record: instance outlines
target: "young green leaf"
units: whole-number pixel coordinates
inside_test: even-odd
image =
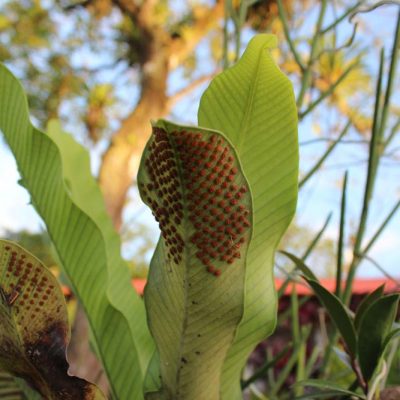
[[[341,334],[349,352],[354,357],[356,356],[357,348],[357,339],[353,323],[344,306],[338,298],[327,290],[317,282],[310,279],[306,279],[309,284],[320,301],[325,308],[334,323]]]
[[[0,240],[0,367],[13,375],[24,379],[47,400],[101,400],[105,398],[98,388],[84,380],[68,375],[68,364],[66,358],[66,347],[70,338],[66,305],[61,291],[55,278],[40,261],[22,248],[11,242]]]
[[[50,126],[48,135],[33,127],[30,123],[26,97],[19,82],[4,66],[0,64],[0,129],[17,162],[23,185],[30,193],[32,204],[44,221],[63,267],[77,295],[85,308],[99,355],[108,377],[113,394],[120,400],[142,399],[143,374],[153,351],[153,344],[147,328],[144,304],[130,284],[129,272],[120,254],[120,241],[106,212],[104,202],[99,188],[90,173],[89,158],[87,152],[69,136],[56,127]]]
[[[160,358],[162,389],[158,396],[153,394],[151,398],[170,399],[219,399],[221,369],[225,357],[243,313],[244,284],[247,249],[251,238],[252,206],[249,188],[233,147],[220,133],[201,128],[183,127],[160,120],[153,128],[153,133],[143,154],[138,177],[140,195],[151,208],[160,227],[162,234],[152,261],[145,293],[145,301],[150,329],[156,343]]]
[[[297,112],[291,83],[275,64],[269,50],[277,45],[275,36],[262,34],[253,38],[238,63],[215,77],[202,96],[198,116],[199,125],[205,127],[222,131],[234,145],[251,188],[254,206],[253,227],[253,238],[249,248],[246,273],[244,316],[237,331],[234,344],[230,350],[224,365],[222,399],[233,400],[242,398],[239,382],[242,370],[250,353],[256,345],[273,331],[276,321],[276,295],[273,278],[273,267],[274,253],[281,237],[287,228],[295,212],[298,187],[298,165]]]
[[[292,254],[288,252],[284,251],[279,252],[289,258],[304,275],[307,278],[315,281],[318,282],[318,278],[316,276],[312,271],[305,263],[303,260]]]
[[[365,312],[363,317],[360,321],[358,343],[358,354],[360,366],[364,379],[368,382],[372,377],[375,370],[385,349],[386,341],[390,334],[392,329],[393,323],[395,319],[400,295],[394,294],[377,299],[374,303],[373,302]]]
[[[63,174],[70,197],[91,220],[95,221],[102,234],[108,262],[107,266],[109,272],[108,279],[107,296],[111,304],[123,314],[129,326],[129,330],[135,342],[137,348],[130,348],[131,357],[137,358],[144,373],[147,367],[154,346],[147,327],[143,301],[137,294],[131,284],[131,279],[127,266],[120,253],[121,243],[120,238],[115,230],[107,213],[99,186],[90,171],[90,159],[89,154],[85,148],[75,141],[71,135],[63,131],[58,120],[50,120],[47,127],[47,134],[60,150]],[[128,371],[123,371],[123,365],[119,365],[119,374],[126,374],[126,379],[131,380]],[[127,327],[121,326],[121,332],[113,333],[125,336]],[[139,379],[135,380],[138,392],[141,391]],[[115,365],[109,369],[116,370]]]
[[[357,331],[359,331],[359,328],[360,322],[366,311],[372,303],[373,303],[378,299],[382,297],[384,293],[384,287],[385,285],[383,284],[376,289],[365,297],[358,307],[358,308],[355,315],[354,324]]]

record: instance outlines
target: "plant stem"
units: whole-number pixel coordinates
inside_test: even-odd
[[[286,289],[292,280],[291,276],[289,275],[285,280],[281,286],[278,290],[277,295],[278,299],[280,299],[283,294],[284,294]]]
[[[397,54],[399,45],[400,37],[400,9],[399,9],[396,28],[391,55],[391,59],[388,78],[385,95],[380,124],[379,135],[380,138],[383,138],[384,132],[386,125],[389,113],[390,103],[393,87],[393,83],[395,80],[396,69],[398,60]],[[384,150],[382,148],[382,153]]]
[[[317,361],[320,354],[320,350],[319,346],[315,346],[312,351],[311,355],[309,356],[305,367],[304,374],[304,379],[308,379],[313,372],[313,369]]]
[[[291,313],[291,309],[289,307],[288,309],[278,315],[278,324],[284,321],[288,318],[290,313]],[[300,307],[309,301],[311,297],[309,296],[304,296],[300,298],[299,303],[299,307]]]
[[[390,133],[386,139],[384,144],[384,148],[387,149],[387,147],[388,147],[395,136],[397,132],[400,128],[400,119],[399,117],[397,121],[392,128]]]
[[[306,250],[301,258],[303,261],[307,261],[306,260],[312,252],[322,236],[330,222],[332,216],[332,212],[330,212],[327,217],[321,229],[319,230],[314,238],[308,246]]]
[[[332,212],[330,213],[329,213],[321,229],[320,229],[312,240],[309,244],[301,258],[304,262],[306,260],[313,251],[328,226],[332,216]],[[290,272],[288,276],[284,282],[278,290],[278,299],[284,294],[285,290],[292,280],[292,274],[296,269],[296,268]],[[301,299],[300,302],[302,301]]]
[[[338,244],[337,265],[336,278],[336,282],[335,295],[340,298],[341,296],[341,286],[342,278],[343,260],[344,238],[345,217],[346,211],[346,196],[347,188],[348,172],[346,171],[344,176],[342,194],[341,204],[340,219],[339,229]]]
[[[334,327],[332,327],[332,332],[330,332],[328,336],[329,340],[329,345],[327,345],[323,358],[321,367],[319,371],[320,375],[321,375],[326,378],[329,373],[328,368],[331,357],[332,356],[333,348],[336,344],[339,338],[338,330]]]
[[[297,344],[300,340],[300,334],[299,313],[299,309],[298,298],[296,290],[296,286],[294,282],[292,285],[291,298],[290,304],[291,316],[292,333],[293,341]]]
[[[349,268],[346,285],[343,297],[343,300],[345,304],[349,303],[351,297],[353,281],[355,276],[356,270],[360,261],[358,254],[360,253],[361,246],[365,231],[367,219],[369,212],[369,205],[372,195],[375,182],[376,173],[379,157],[377,150],[378,144],[379,125],[380,105],[380,101],[382,81],[384,58],[384,51],[382,48],[380,55],[380,64],[376,90],[376,94],[374,114],[372,130],[372,136],[370,142],[368,168],[363,200],[363,206],[361,214],[360,221],[356,236],[353,252],[353,258]]]
[[[368,392],[368,386],[363,377],[358,364],[357,365],[357,361],[353,358],[351,358],[351,365],[354,372],[357,378],[358,383],[366,395]]]
[[[228,31],[229,11],[229,7],[228,2],[227,0],[224,4],[224,14],[223,43],[223,68],[224,70],[228,68],[229,64],[228,57],[228,44],[229,40],[228,35]]]
[[[241,46],[241,39],[242,27],[245,21],[248,6],[246,1],[241,1],[240,4],[238,13],[236,14],[231,0],[230,2],[230,13],[232,17],[232,22],[234,23],[235,31],[235,61],[236,63],[240,56]]]
[[[298,66],[300,67],[301,71],[304,71],[304,66],[290,35],[288,23],[285,11],[282,2],[282,0],[277,0],[277,1],[279,16],[281,20],[283,26],[284,34],[294,58]]]
[[[367,254],[380,235],[386,227],[387,225],[391,220],[397,211],[400,207],[400,200],[399,200],[392,209],[389,213],[376,232],[372,237],[362,252],[363,254]]]
[[[330,86],[329,89],[322,93],[320,97],[308,106],[308,107],[304,112],[300,112],[299,115],[299,119],[301,120],[307,115],[326,98],[331,95],[334,91],[339,85],[347,76],[352,70],[354,68],[358,65],[358,62],[353,62],[345,71],[335,82],[335,83]]]
[[[241,27],[239,21],[235,15],[235,19],[234,17],[233,20],[235,28],[235,60],[234,58],[235,64],[238,60],[240,55],[241,41]]]
[[[321,30],[321,34],[323,35],[325,34],[334,28],[347,17],[353,13],[359,6],[363,4],[364,1],[362,0],[360,1],[358,1],[355,5],[350,7],[339,17],[325,28]]]
[[[396,340],[393,340],[389,351],[388,353],[387,360],[388,372],[382,381],[382,387],[386,387],[386,383],[389,373],[389,372],[391,369],[392,364],[396,357],[398,353],[399,347],[399,339],[394,339]]]
[[[390,280],[397,285],[398,288],[400,288],[400,281],[398,280],[390,274],[381,266],[372,258],[370,257],[366,254],[360,254],[359,256],[367,260],[373,265],[389,280]]]
[[[306,353],[307,343],[306,341],[302,341],[300,345],[296,367],[296,382],[299,382],[305,379],[305,375]],[[298,396],[304,394],[304,387],[299,385],[295,387],[295,395]]]
[[[319,171],[321,166],[323,163],[335,148],[336,146],[346,134],[348,131],[351,125],[351,121],[348,121],[346,125],[342,131],[337,139],[329,146],[325,152],[321,157],[305,176],[302,179],[299,184],[299,189],[318,171]]]
[[[306,67],[303,73],[300,91],[297,100],[297,106],[299,110],[302,106],[306,91],[310,84],[312,69],[313,65],[318,42],[321,32],[320,32],[326,9],[327,2],[326,0],[322,0],[320,10],[317,21],[313,38],[311,44],[309,59]]]

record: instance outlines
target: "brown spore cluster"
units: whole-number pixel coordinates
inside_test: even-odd
[[[184,242],[182,237],[178,230],[184,218],[183,199],[181,189],[181,185],[179,181],[178,166],[174,155],[174,151],[167,134],[164,130],[154,127],[152,140],[148,149],[149,155],[145,162],[146,170],[150,179],[150,183],[141,186],[141,192],[144,199],[150,206],[155,217],[158,223],[168,250],[167,256],[177,264],[182,260],[182,255],[184,248]]]
[[[241,250],[250,227],[247,188],[235,164],[235,158],[231,149],[220,137],[214,134],[190,132],[186,131],[174,132],[169,135],[162,129],[155,128],[154,138],[149,148],[149,156],[146,162],[146,168],[151,182],[141,189],[144,198],[150,205],[157,220],[169,250],[168,256],[178,263],[181,259],[184,248],[184,242],[176,230],[182,223],[184,213],[191,225],[189,240],[196,249],[195,255],[209,272],[218,277],[221,273],[220,265],[234,264],[236,259],[241,258]]]
[[[49,299],[54,289],[54,285],[50,281],[48,277],[43,274],[42,267],[34,264],[26,258],[25,254],[20,254],[8,245],[4,247],[5,256],[7,260],[5,274],[5,280],[3,290],[5,292],[8,305],[14,309],[16,315],[23,317],[24,314],[31,319],[36,317],[38,313],[42,312],[46,301]]]

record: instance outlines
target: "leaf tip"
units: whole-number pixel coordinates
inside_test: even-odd
[[[273,34],[269,34],[263,33],[265,34],[259,34],[252,38],[250,42],[249,43],[249,47],[253,45],[261,46],[262,48],[267,49],[273,49],[277,47],[278,43],[277,36]]]

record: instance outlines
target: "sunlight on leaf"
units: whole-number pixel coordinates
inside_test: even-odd
[[[234,146],[240,158],[244,173],[251,187],[253,202],[253,236],[249,247],[246,273],[244,314],[235,336],[234,344],[231,348],[224,364],[222,398],[228,400],[241,399],[240,377],[247,358],[256,345],[273,331],[276,321],[276,295],[273,278],[273,268],[274,254],[279,241],[289,224],[295,212],[298,187],[298,164],[297,113],[292,85],[287,77],[279,70],[269,51],[276,46],[277,41],[274,35],[261,34],[254,37],[249,43],[243,55],[237,64],[215,77],[202,96],[198,113],[198,125],[222,131]]]
[[[219,397],[222,365],[243,312],[246,255],[251,233],[252,206],[250,192],[234,149],[221,133],[201,128],[179,126],[160,120],[153,128],[153,133],[143,155],[138,177],[139,187],[142,198],[151,208],[160,226],[162,235],[151,263],[148,281],[145,291],[145,300],[150,328],[156,342],[160,357],[162,389],[162,399],[215,399]]]

